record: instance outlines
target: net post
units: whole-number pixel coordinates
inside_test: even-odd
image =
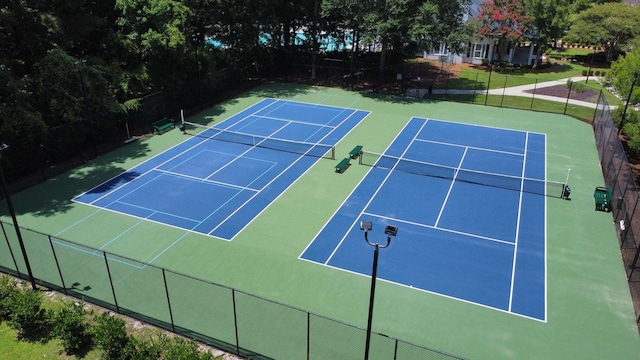
[[[571,168],[569,168],[567,172],[567,176],[565,181],[562,185],[562,192],[560,196],[561,199],[569,199],[570,193],[570,189],[568,185],[571,171]]]

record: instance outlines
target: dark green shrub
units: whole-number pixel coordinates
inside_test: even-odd
[[[125,355],[126,359],[131,360],[144,360],[159,359],[162,353],[161,345],[157,342],[152,340],[142,340],[135,337],[131,337],[127,345],[125,351]]]
[[[601,76],[604,76],[602,77],[606,76],[606,71],[602,71],[601,74]]]
[[[586,85],[582,83],[576,82],[571,81],[571,79],[568,79],[567,82],[567,87],[571,90],[569,91],[581,93],[587,90],[587,86]]]
[[[600,70],[596,70],[595,72],[595,76],[600,76],[601,73]]]
[[[53,335],[61,340],[63,347],[68,354],[76,354],[85,349],[91,344],[91,337],[89,324],[87,322],[87,317],[88,313],[84,308],[82,303],[66,302],[61,310],[55,316],[55,321],[53,331]]]
[[[93,340],[94,342],[102,352],[102,358],[110,360],[126,359],[126,354],[125,350],[130,342],[130,339],[126,332],[125,324],[124,320],[105,312],[95,318],[95,324],[93,328]]]
[[[586,70],[582,70],[582,76],[587,76],[588,71]]]
[[[177,337],[169,339],[164,345],[165,348],[163,354],[163,359],[182,360],[211,360],[215,358],[209,352],[203,352],[199,351],[198,344],[194,341],[187,340]]]
[[[0,276],[0,321],[8,320],[11,313],[11,308],[10,303],[13,297],[18,291],[17,285],[16,281],[11,278],[7,276]]]
[[[52,313],[42,308],[42,296],[38,291],[30,290],[18,290],[10,299],[9,304],[11,313],[8,320],[8,325],[13,329],[17,331],[19,337],[28,340],[39,340],[44,338],[49,335],[49,331],[51,326]]]

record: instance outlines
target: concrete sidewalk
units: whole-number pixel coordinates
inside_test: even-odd
[[[433,89],[432,94],[440,95],[445,94],[457,95],[470,94],[483,95],[487,94],[501,96],[517,96],[530,98],[534,97],[533,93],[524,92],[526,91],[560,85],[567,85],[569,78],[558,80],[539,82],[536,84],[530,84],[512,87],[486,90],[471,90],[449,89]],[[557,102],[573,104],[574,105],[592,108],[596,108],[597,104],[589,102],[552,96],[535,94],[536,99],[540,99]],[[405,95],[413,97],[423,97],[428,95],[428,89],[407,89]],[[574,82],[586,80],[587,76],[571,77],[570,79]],[[591,75],[589,78],[596,82],[596,77]]]

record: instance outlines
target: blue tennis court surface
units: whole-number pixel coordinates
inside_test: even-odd
[[[371,272],[373,247],[366,243],[359,225],[362,220],[373,222],[373,230],[368,233],[370,241],[386,244],[385,225],[394,225],[400,229],[388,248],[380,250],[378,273],[380,279],[541,321],[546,321],[546,262],[545,258],[546,160],[546,136],[542,134],[432,120],[412,118],[381,157],[376,157],[369,172],[303,253],[302,259],[369,276]],[[415,166],[426,170],[430,176],[418,175]]]
[[[272,99],[265,99],[211,128],[207,129],[143,163],[76,197],[74,201],[224,239],[231,240],[274,200],[322,157],[330,157],[333,146],[367,116],[369,112],[351,109]]]

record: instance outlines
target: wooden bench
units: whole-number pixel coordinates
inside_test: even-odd
[[[595,206],[595,210],[600,211],[611,212],[611,189],[604,187],[596,187],[594,192]]]
[[[153,123],[152,122],[153,131],[158,133],[159,134],[171,127],[175,128],[175,124],[173,120],[169,118],[166,117],[162,119]]]
[[[362,152],[362,150],[363,146],[357,145],[359,146],[354,147],[349,153],[351,159],[354,159],[358,157]]]
[[[339,162],[335,167],[336,172],[341,173],[343,173],[350,165],[350,160],[349,158],[345,158]]]

